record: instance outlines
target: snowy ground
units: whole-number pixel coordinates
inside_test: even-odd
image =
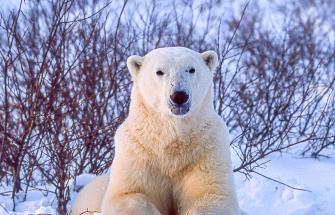
[[[240,175],[236,175],[235,179],[238,193],[238,197],[241,207],[250,215],[303,215],[333,215],[335,210],[334,198],[335,196],[335,159],[326,159],[318,160],[302,158],[295,158],[295,156],[285,155],[282,157],[272,157],[271,161],[266,169],[260,172],[265,175],[295,187],[309,190],[312,192],[301,191],[292,189],[256,175],[249,181],[243,181],[244,178]]]
[[[235,181],[237,189],[239,201],[242,209],[250,215],[333,215],[335,210],[334,198],[335,196],[335,158],[318,160],[294,157],[294,155],[285,154],[281,156],[271,156],[271,162],[267,164],[267,168],[260,171],[261,173],[295,187],[309,190],[312,192],[300,191],[289,188],[259,176],[255,175],[249,180],[245,180],[244,176],[240,174],[235,174]],[[9,197],[1,194],[5,191],[11,190],[7,187],[1,186],[0,189],[0,215],[11,214],[23,215],[34,214],[55,214],[55,197],[51,194],[46,195],[46,193],[41,191],[33,190],[28,193],[27,200],[18,204],[17,212],[11,212],[12,202]],[[85,175],[79,178],[79,184],[85,184],[95,177]],[[74,198],[76,193],[71,194]]]

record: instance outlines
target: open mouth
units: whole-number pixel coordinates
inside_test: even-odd
[[[179,105],[175,104],[171,104],[170,102],[170,108],[172,113],[179,116],[184,115],[189,112],[190,108],[190,102],[183,104]]]

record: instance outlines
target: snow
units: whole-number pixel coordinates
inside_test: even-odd
[[[296,190],[280,184],[253,173],[251,180],[247,180],[243,174],[235,173],[235,182],[240,205],[244,212],[249,215],[266,215],[270,214],[275,215],[329,215],[334,214],[335,208],[334,200],[335,194],[335,163],[335,158],[323,158],[319,160],[308,158],[302,158],[295,155],[286,153],[280,155],[276,154],[269,157],[271,161],[267,164],[266,168],[258,170],[260,173],[294,187],[309,190],[312,192]],[[13,215],[44,214],[56,214],[56,199],[54,194],[36,189],[29,191],[26,200],[18,200],[16,213],[11,211],[13,204],[9,196],[1,195],[2,192],[10,190],[10,187],[0,186],[0,215],[4,215],[8,214]],[[77,178],[76,185],[72,185],[72,190],[76,190],[81,187],[90,182],[95,176],[88,174],[83,174]],[[71,192],[71,198],[74,199],[78,192]],[[239,163],[234,157],[234,163]]]
[[[46,187],[38,187],[27,192],[26,200],[23,200],[23,193],[17,198],[16,203],[16,210],[14,213],[12,210],[13,206],[13,202],[10,197],[10,193],[11,187],[3,185],[0,188],[0,215],[20,215],[43,214],[56,214],[56,204],[57,200],[55,194],[51,192],[47,192],[46,190],[50,191],[54,190],[52,186]],[[70,200],[74,200],[78,194],[77,191],[94,179],[97,176],[90,174],[83,174],[78,176],[75,183],[72,181],[69,183],[72,191]],[[72,201],[69,202],[68,208],[70,209]],[[2,192],[5,195],[1,195]]]
[[[255,174],[250,181],[245,181],[244,175],[236,174],[235,178],[239,201],[242,208],[248,214],[266,215],[270,214],[279,215],[320,215],[328,215],[334,214],[335,207],[334,203],[335,189],[335,171],[335,158],[318,160],[307,158],[301,158],[288,154],[284,154],[281,156],[276,156],[270,157],[271,161],[266,168],[259,171],[265,175],[294,187],[309,190],[312,192],[296,190],[264,178],[264,177]]]
[[[56,214],[56,209],[55,211],[56,205],[56,199],[54,195],[53,194],[44,192],[40,190],[30,190],[32,191],[28,191],[27,196],[25,202],[23,199],[23,195],[19,195],[19,198],[17,199],[16,212],[11,211],[13,207],[13,202],[10,196],[4,196],[0,195],[0,215],[6,215],[8,214],[13,215],[17,215],[40,214]],[[8,186],[6,190],[10,190],[10,186],[9,188]],[[0,193],[2,192],[3,188],[1,188]]]

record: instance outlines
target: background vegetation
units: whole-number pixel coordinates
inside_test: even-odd
[[[0,12],[0,183],[12,184],[11,195],[15,204],[17,194],[37,185],[52,184],[57,198],[57,209],[59,214],[65,214],[70,195],[70,181],[83,172],[98,174],[105,173],[112,162],[114,153],[113,136],[116,129],[127,115],[131,82],[125,63],[128,56],[135,54],[142,55],[155,48],[169,46],[185,46],[197,51],[216,50],[220,59],[220,64],[214,76],[215,90],[214,108],[226,121],[233,137],[231,147],[241,161],[233,169],[249,177],[268,161],[267,156],[272,153],[290,151],[298,155],[315,157],[334,155],[335,139],[335,33],[335,9],[331,0],[285,1],[281,3],[270,1],[272,16],[266,15],[256,1],[241,1],[230,3],[218,0],[196,1],[161,1],[149,0],[143,1],[63,0],[57,1],[23,0],[18,9]]]

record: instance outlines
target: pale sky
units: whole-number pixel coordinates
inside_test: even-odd
[[[0,5],[0,10],[13,9],[20,4],[20,0],[0,0],[1,4]]]

